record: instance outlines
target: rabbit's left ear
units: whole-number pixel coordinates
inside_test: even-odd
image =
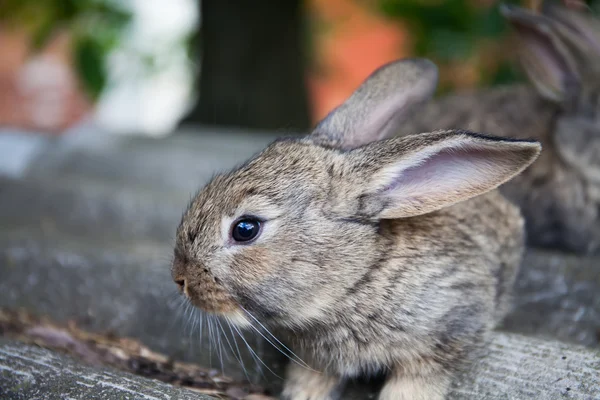
[[[536,142],[487,137],[463,131],[442,131],[395,138],[371,144],[346,154],[346,176],[350,180],[346,187],[352,187],[358,202],[358,214],[373,219],[390,219],[416,216],[432,212],[490,191],[517,175],[533,162],[541,152],[541,145]]]
[[[329,146],[347,150],[359,147],[372,142],[390,137],[398,133],[400,125],[407,119],[414,110],[432,96],[437,86],[438,76],[437,67],[432,62],[425,59],[405,59],[384,65],[370,75],[352,95],[348,100],[334,110],[318,124],[310,136],[310,140],[317,144]]]

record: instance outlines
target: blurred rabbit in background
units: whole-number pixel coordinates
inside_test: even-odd
[[[502,187],[503,193],[520,206],[526,218],[529,246],[552,247],[578,253],[597,253],[600,249],[600,48],[600,24],[596,18],[586,11],[570,9],[546,1],[540,13],[512,6],[503,6],[502,12],[515,31],[518,41],[518,53],[521,64],[531,82],[531,86],[515,85],[446,96],[431,104],[422,112],[416,113],[402,128],[403,134],[431,131],[437,129],[454,129],[463,128],[507,137],[530,138],[540,141],[544,149],[538,161],[522,174]]]

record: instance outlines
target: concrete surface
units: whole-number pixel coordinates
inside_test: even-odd
[[[211,400],[211,397],[156,381],[109,368],[95,368],[83,365],[65,356],[39,348],[10,342],[0,342],[0,399],[5,400],[147,400]]]
[[[249,132],[226,130],[207,130],[199,128],[183,130],[172,136],[162,139],[139,137],[124,137],[104,134],[90,130],[83,130],[72,136],[68,136],[48,143],[40,156],[30,159],[25,177],[47,180],[59,178],[72,179],[101,180],[125,186],[133,184],[137,187],[143,187],[165,191],[182,191],[189,195],[193,193],[216,172],[229,169],[261,150],[269,143],[279,136],[275,133]]]
[[[524,333],[597,347],[600,346],[600,257],[581,257],[553,252],[530,249],[524,259],[523,264],[515,285],[514,308],[503,323],[503,330]]]
[[[564,344],[516,335],[497,333],[482,358],[467,371],[458,377],[449,396],[448,400],[467,400],[533,399],[544,400],[563,399],[592,400],[600,398],[600,353],[583,347]],[[11,342],[0,342],[0,398],[5,399],[143,399],[147,400],[164,399],[210,399],[208,397],[119,371],[103,368],[94,368],[77,363],[67,357],[39,348]],[[376,386],[364,384],[354,384],[348,386],[342,398],[349,400],[361,400],[375,398]]]
[[[0,228],[6,230],[20,230],[29,229],[42,232],[49,236],[56,234],[83,236],[90,241],[108,239],[124,241],[147,240],[169,243],[173,240],[174,233],[183,211],[191,197],[191,193],[172,192],[136,188],[132,185],[122,186],[103,181],[98,182],[82,179],[78,181],[71,179],[56,179],[47,181],[18,180],[0,176]]]

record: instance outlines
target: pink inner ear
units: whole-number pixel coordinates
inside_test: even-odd
[[[480,147],[463,147],[465,148],[444,149],[430,156],[418,164],[399,171],[397,176],[385,189],[396,201],[405,202],[421,202],[427,199],[432,200],[436,199],[443,203],[445,196],[450,195],[454,197],[462,195],[469,197],[473,196],[475,191],[483,192],[491,189],[498,184],[510,168],[511,158],[507,153]],[[489,189],[481,191],[488,186]]]
[[[535,65],[531,65],[536,69],[534,73],[539,74],[539,79],[549,83],[556,90],[563,90],[563,77],[564,75],[563,70],[567,70],[568,68],[565,64],[561,62],[553,52],[546,48],[543,43],[536,43],[532,39],[532,44],[527,51],[531,52],[528,57],[531,61],[536,60]],[[536,65],[542,68],[535,68]]]
[[[550,38],[546,37],[532,29],[524,28],[523,31],[528,33],[523,36],[523,40],[526,45],[521,54],[522,61],[531,80],[542,85],[539,89],[547,90],[549,89],[553,91],[547,95],[556,96],[557,93],[562,94],[565,89],[565,81],[570,77],[571,69],[564,60],[563,55],[559,54],[555,46],[552,42]]]

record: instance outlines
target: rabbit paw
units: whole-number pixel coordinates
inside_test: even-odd
[[[281,398],[283,400],[334,400],[338,398],[337,392],[340,382],[338,378],[334,377],[293,364],[289,367],[286,380]]]

